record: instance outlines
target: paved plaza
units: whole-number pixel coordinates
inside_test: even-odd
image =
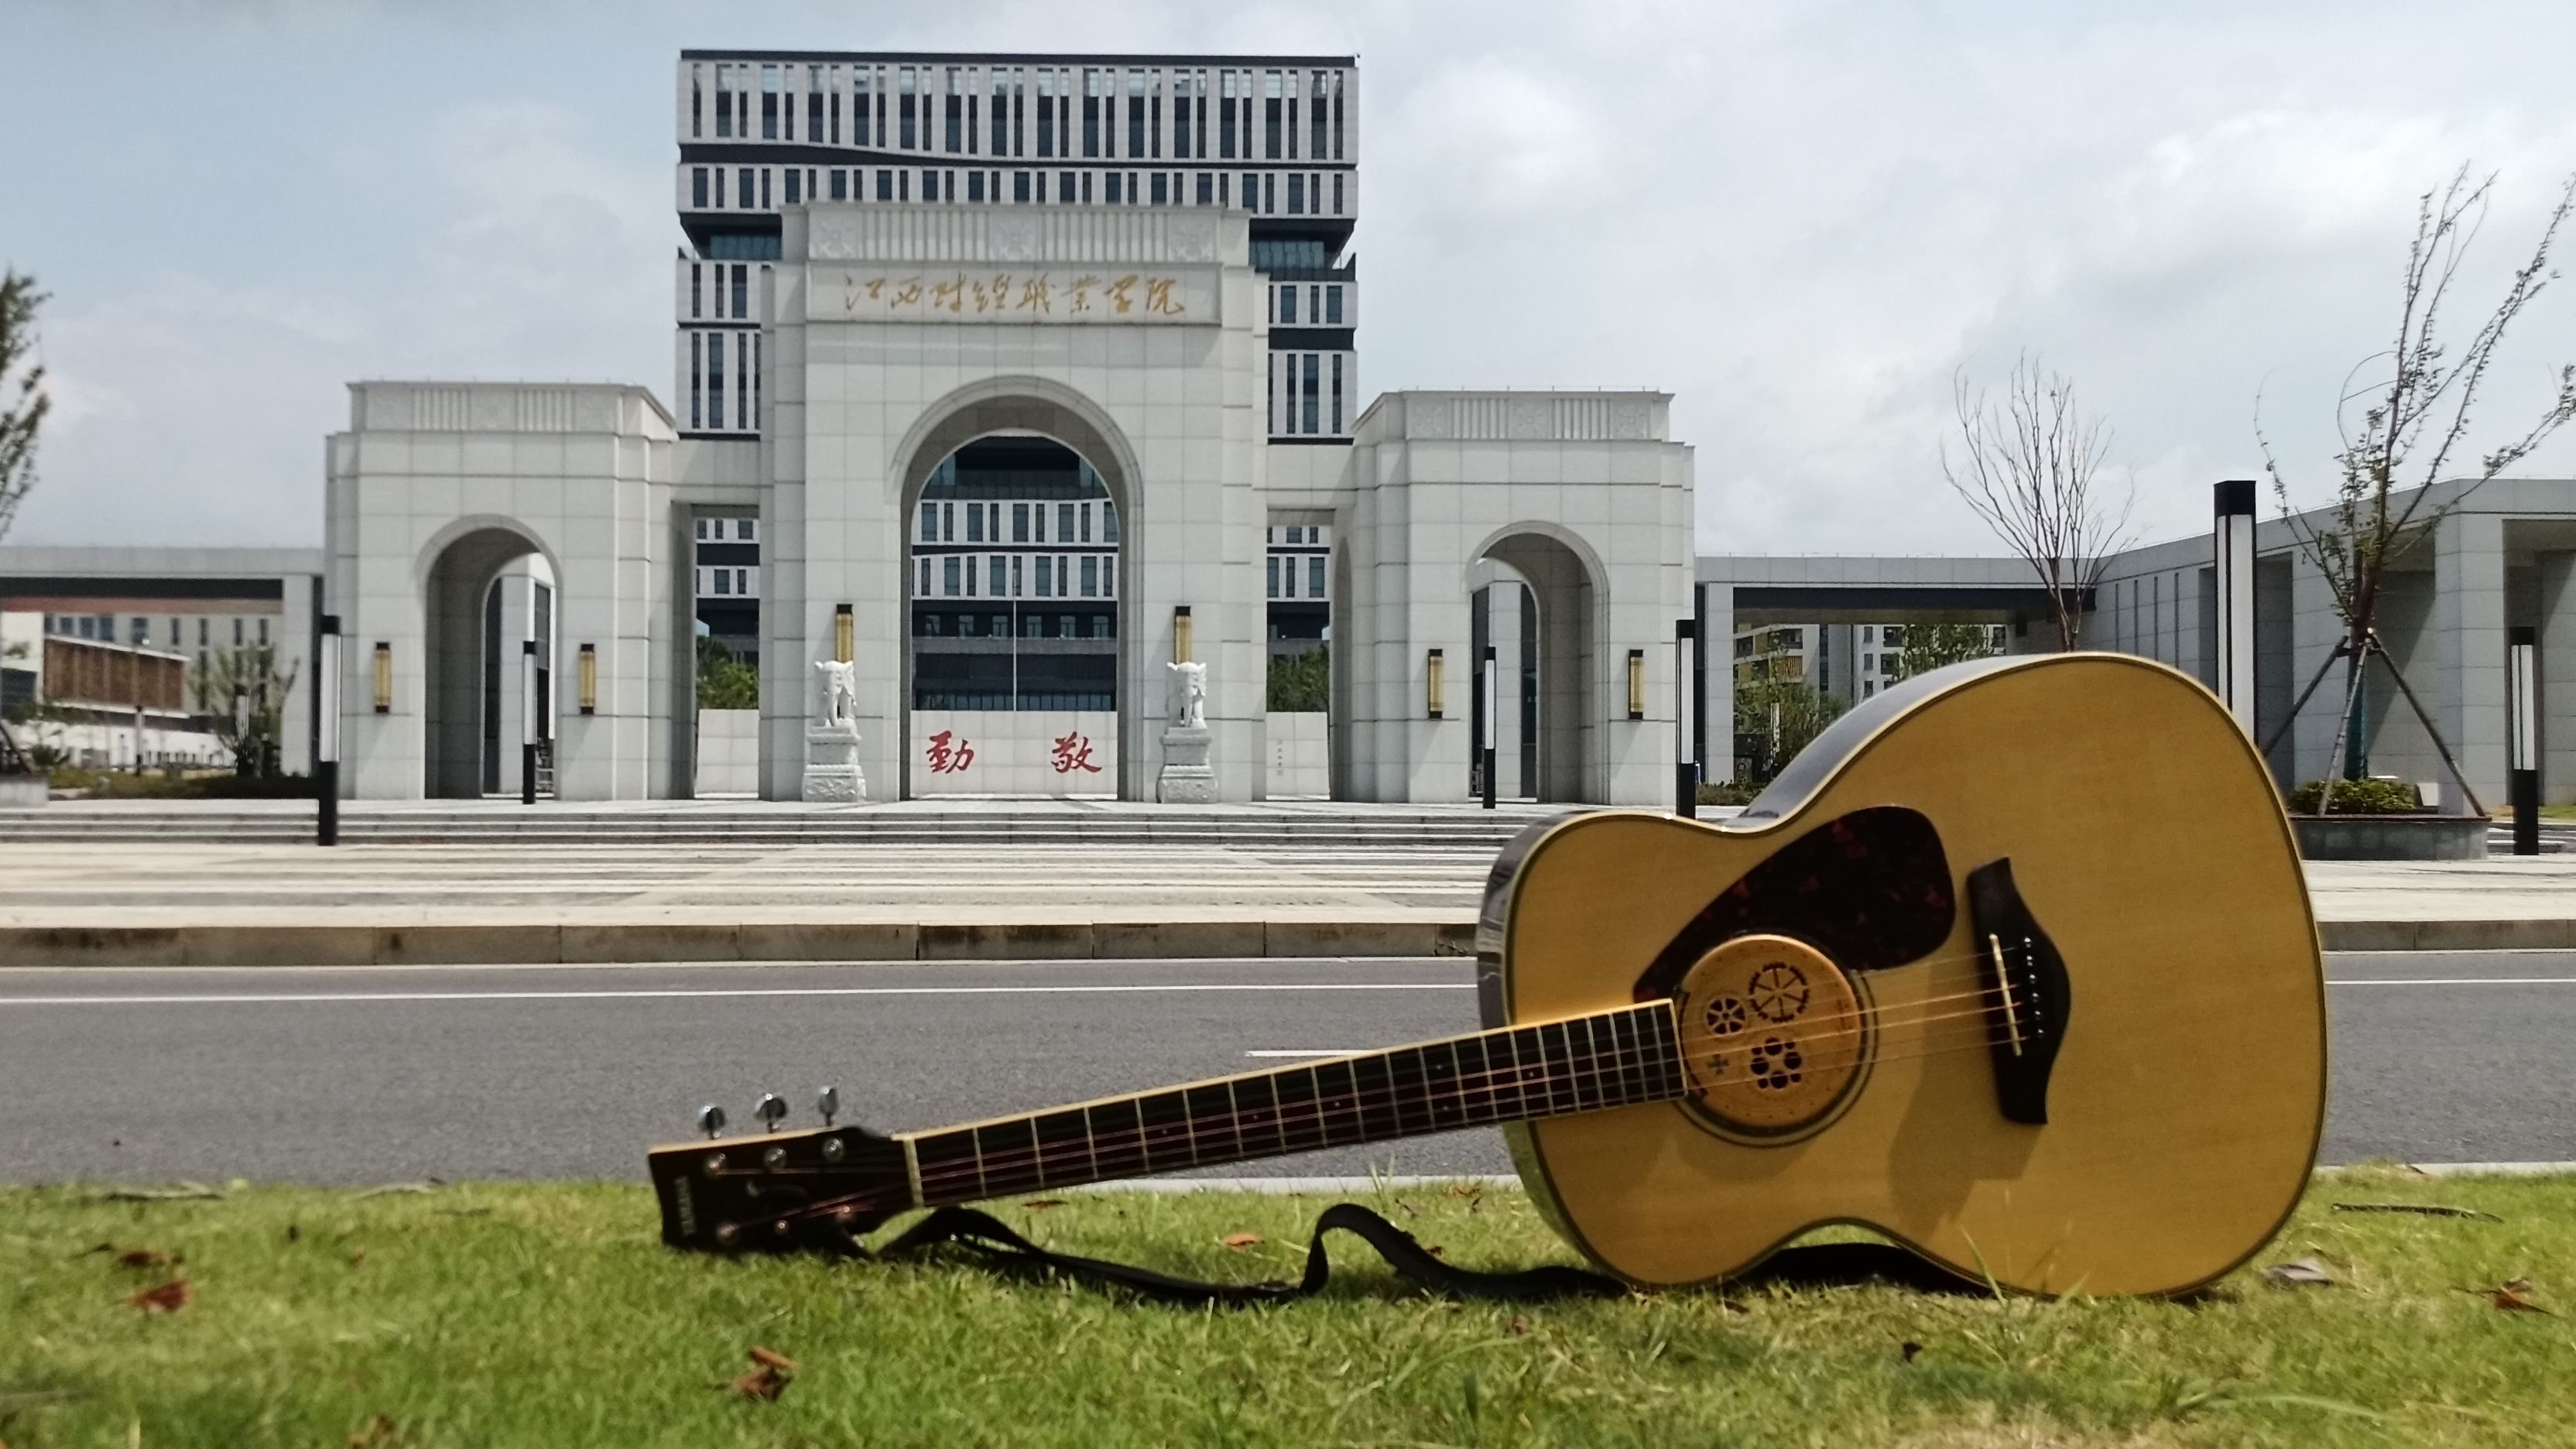
[[[349,815],[349,844],[325,851],[309,843],[309,802],[176,807],[64,801],[0,824],[0,956],[18,965],[303,965],[1057,957],[1421,956],[1464,953],[1497,847],[1548,809],[1357,808],[1320,802],[1188,809],[1097,803],[966,802],[833,809],[716,802],[571,810],[492,803],[364,807]],[[2309,879],[2328,947],[2335,949],[2576,948],[2576,855],[2445,863],[2310,863]]]

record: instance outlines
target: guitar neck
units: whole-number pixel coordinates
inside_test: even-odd
[[[929,1207],[1505,1123],[1675,1099],[1684,1091],[1672,1005],[1659,1001],[1556,1022],[1469,1034],[1364,1055],[1340,1057],[902,1137],[916,1205]]]

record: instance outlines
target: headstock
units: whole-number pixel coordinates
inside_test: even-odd
[[[848,1251],[852,1239],[915,1205],[902,1144],[855,1124],[834,1125],[840,1106],[837,1090],[826,1086],[816,1098],[823,1129],[779,1132],[789,1108],[774,1094],[764,1094],[753,1113],[768,1131],[725,1139],[726,1113],[712,1104],[698,1114],[697,1123],[706,1140],[652,1149],[647,1167],[662,1210],[664,1242],[673,1247],[720,1252]]]

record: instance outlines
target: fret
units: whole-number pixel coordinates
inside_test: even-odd
[[[1318,1063],[1314,1068],[1319,1100],[1319,1145],[1334,1145],[1336,1141],[1356,1143],[1369,1140],[1361,1114],[1353,1061],[1334,1060]]]
[[[1481,1035],[1456,1043],[1455,1051],[1461,1068],[1461,1114],[1469,1123],[1488,1124],[1496,1120],[1498,1085],[1494,1080],[1489,1037]]]
[[[1091,1153],[1088,1113],[1078,1108],[1045,1114],[1031,1119],[1031,1133],[1036,1145],[1036,1166],[1043,1180],[1039,1186],[1095,1181],[1099,1177]]]
[[[1267,1075],[1239,1079],[1236,1094],[1237,1118],[1242,1138],[1242,1149],[1247,1158],[1285,1153],[1288,1148],[1280,1127],[1275,1080]]]
[[[1096,1104],[1088,1109],[1101,1179],[1108,1180],[1141,1175],[1147,1171],[1141,1118],[1134,1098],[1123,1098]]]
[[[968,1200],[973,1196],[969,1185],[980,1185],[981,1174],[974,1161],[975,1135],[971,1128],[937,1133],[915,1139],[915,1152],[925,1205]]]
[[[1377,1053],[1355,1059],[1349,1064],[1355,1099],[1354,1115],[1357,1120],[1356,1140],[1363,1142],[1388,1139],[1401,1135],[1401,1119],[1394,1097],[1395,1084],[1387,1053]]]
[[[1676,1020],[1672,1008],[1661,1004],[1649,1006],[1655,1050],[1654,1067],[1655,1088],[1657,1100],[1671,1100],[1684,1094],[1685,1088],[1682,1076]]]
[[[1433,1043],[1422,1048],[1426,1069],[1425,1096],[1435,1130],[1447,1130],[1463,1125],[1458,1113],[1456,1044],[1454,1040]]]
[[[1538,1040],[1528,1026],[1518,1026],[1503,1037],[1512,1049],[1512,1116],[1523,1121],[1546,1111],[1546,1101],[1541,1101],[1535,1112],[1530,1104],[1530,1049]]]
[[[1319,1128],[1320,1114],[1316,1101],[1317,1083],[1310,1068],[1289,1070],[1273,1076],[1274,1097],[1276,1101],[1282,1149],[1288,1153],[1307,1151],[1323,1145]]]
[[[1617,1105],[1630,1105],[1643,1100],[1640,1070],[1642,1063],[1638,1049],[1637,1026],[1633,1012],[1621,1012],[1610,1021],[1610,1033],[1617,1056],[1612,1080],[1616,1083]]]
[[[1546,1023],[1537,1028],[1544,1098],[1550,1115],[1561,1115],[1574,1110],[1570,1066],[1571,1052],[1567,1030],[1562,1023]]]
[[[1389,1108],[1396,1136],[1408,1136],[1432,1130],[1432,1115],[1424,1094],[1429,1074],[1420,1048],[1406,1048],[1384,1054],[1389,1080]]]
[[[1193,1166],[1207,1161],[1226,1162],[1240,1160],[1242,1154],[1238,1135],[1234,1128],[1231,1087],[1221,1083],[1196,1086],[1188,1089],[1186,1099],[1190,1122]]]
[[[1042,1176],[1036,1172],[1036,1140],[1031,1119],[1019,1118],[975,1128],[980,1197],[999,1196],[1043,1186]]]
[[[1180,1159],[1187,1151],[1186,1092],[1166,1091],[1136,1098],[1141,1131],[1141,1153],[1149,1173],[1166,1171],[1190,1164]]]
[[[1585,1018],[1574,1024],[1571,1030],[1579,1030],[1582,1040],[1576,1078],[1576,1093],[1579,1111],[1599,1110],[1609,1105],[1607,1084],[1602,1075],[1606,1060],[1602,1047],[1602,1035],[1594,1018]]]
[[[1548,1088],[1549,1078],[1546,1063],[1543,1034],[1538,1028],[1522,1028],[1514,1031],[1512,1035],[1519,1099],[1519,1115],[1525,1118],[1546,1115],[1552,1111]]]

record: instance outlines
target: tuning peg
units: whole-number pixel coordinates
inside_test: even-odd
[[[833,1125],[840,1107],[839,1093],[836,1086],[826,1085],[817,1092],[815,1106],[826,1127]]]
[[[789,1110],[786,1103],[774,1093],[764,1093],[755,1107],[755,1115],[767,1131],[775,1132],[780,1122],[785,1118]]]
[[[697,1127],[711,1140],[719,1136],[727,1122],[727,1115],[720,1105],[708,1104],[701,1109],[697,1116]]]

